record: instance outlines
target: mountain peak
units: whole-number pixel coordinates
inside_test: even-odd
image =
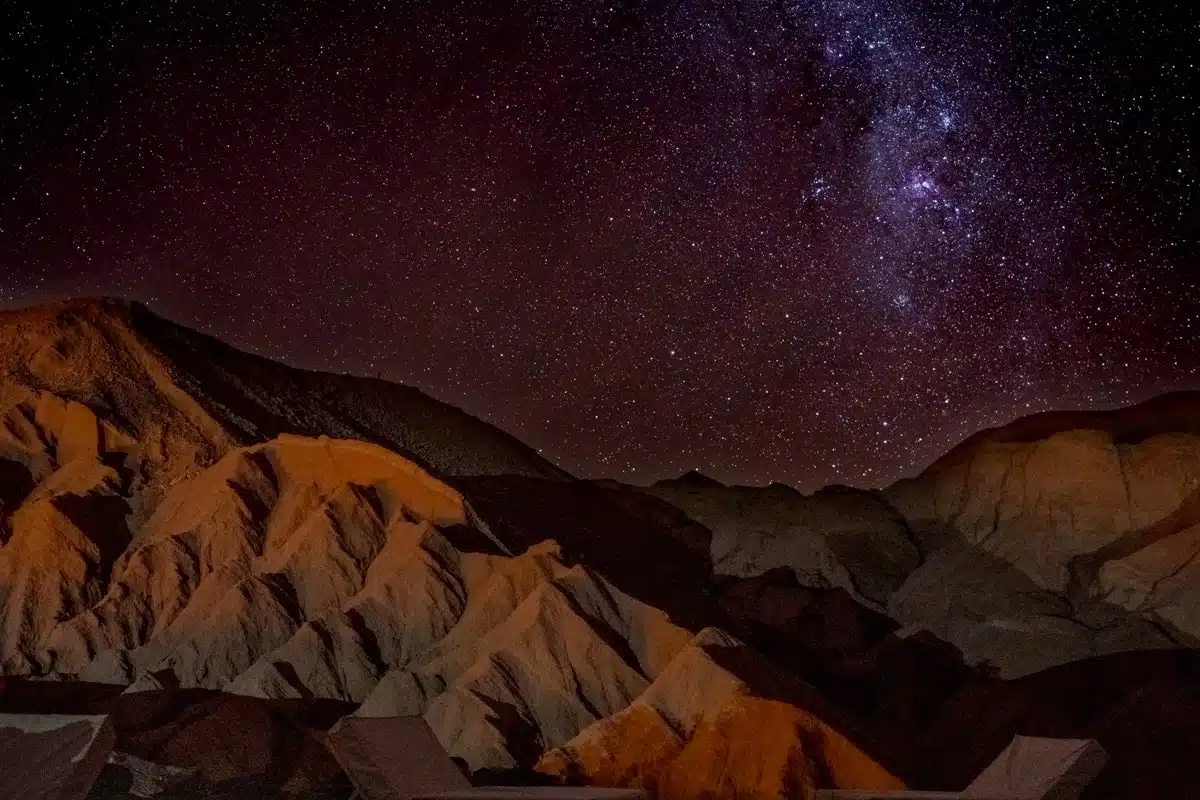
[[[98,295],[94,296],[74,297],[58,299],[35,305],[9,308],[0,311],[0,320],[15,317],[42,317],[48,319],[65,314],[93,317],[100,316],[128,320],[133,306],[146,307],[140,302],[113,296]]]
[[[367,440],[404,454],[439,475],[518,474],[559,480],[567,475],[517,439],[491,425],[408,386],[352,376],[312,372],[291,367],[244,352],[207,335],[169,321],[137,301],[103,296],[59,300],[37,306],[0,312],[0,388],[34,408],[43,394],[76,403],[136,440],[151,436],[161,440],[151,450],[162,451],[168,439],[181,447],[180,453],[206,452],[205,460],[222,456],[233,445],[261,442],[286,434]]]
[[[981,447],[990,444],[1026,444],[1048,439],[1053,436],[1071,431],[1098,431],[1117,444],[1136,444],[1161,434],[1181,434],[1200,435],[1200,390],[1165,393],[1134,405],[1100,410],[1056,410],[1037,413],[1018,418],[1006,424],[978,431],[939,458],[922,472],[936,473],[970,460]]]
[[[723,488],[724,484],[704,474],[697,469],[692,469],[673,479],[662,479],[651,485],[655,487],[682,486],[694,488]]]

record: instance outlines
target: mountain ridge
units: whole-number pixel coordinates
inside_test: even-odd
[[[644,786],[664,799],[804,793],[819,785],[878,790],[909,783],[945,788],[1027,726],[1061,735],[1096,734],[1119,752],[1107,784],[1137,798],[1137,771],[1176,765],[1146,755],[1107,720],[1082,714],[1078,694],[1055,698],[1074,676],[1085,676],[1109,715],[1187,727],[1164,704],[1200,709],[1187,687],[1200,626],[1200,504],[1200,434],[1188,427],[1194,395],[1182,395],[1108,422],[1095,414],[1063,432],[1041,420],[971,438],[916,477],[877,491],[832,486],[807,495],[785,485],[737,488],[693,472],[644,487],[573,479],[510,436],[405,386],[295,369],[252,356],[158,317],[139,304],[101,298],[0,314],[0,671],[35,684],[110,684],[123,705],[219,690],[247,714],[263,714],[261,703],[334,703],[361,715],[423,714],[446,748],[473,771],[541,769],[544,777]],[[966,756],[943,767],[934,756],[950,730]],[[997,716],[975,734],[962,725],[974,713]]]
[[[412,387],[376,379],[293,368],[235,348],[214,337],[171,322],[137,301],[103,297],[64,300],[41,306],[0,311],[0,347],[38,332],[45,341],[34,358],[22,359],[20,353],[0,353],[0,376],[16,373],[35,386],[64,389],[61,393],[108,414],[119,391],[101,376],[86,376],[94,392],[81,392],[36,371],[53,373],[55,365],[86,374],[88,364],[71,364],[71,353],[80,348],[107,356],[102,362],[135,365],[183,405],[194,405],[191,415],[222,431],[209,433],[209,440],[229,439],[226,445],[264,441],[282,433],[346,436],[375,442],[404,453],[436,471],[450,475],[514,473],[561,479],[571,477],[514,437]],[[457,463],[447,431],[474,442],[475,463]]]
[[[874,491],[882,492],[959,461],[962,453],[986,443],[1025,443],[1070,430],[1094,430],[1108,432],[1117,443],[1132,444],[1165,432],[1200,434],[1200,389],[1171,391],[1130,405],[1096,409],[1058,409],[1028,414],[971,434],[926,465],[913,478],[901,478]],[[35,305],[0,309],[0,327],[11,317],[43,318],[64,313],[98,314],[125,325],[134,333],[167,332],[171,339],[190,338],[189,346],[225,357],[233,355],[262,366],[306,375],[318,380],[359,383],[372,389],[395,388],[456,414],[471,417],[468,412],[402,383],[373,377],[295,367],[238,348],[213,335],[185,326],[161,315],[143,301],[106,295],[65,298]],[[774,482],[762,487],[723,483],[695,469],[678,476],[658,479],[644,488],[682,484],[767,489],[776,487],[806,494],[786,483]],[[514,436],[501,430],[503,435],[538,460],[546,460]],[[814,492],[858,488],[834,484],[816,488]],[[565,471],[547,461],[552,475],[571,477]],[[610,482],[605,478],[594,478],[600,482]],[[280,430],[274,432],[305,433]]]

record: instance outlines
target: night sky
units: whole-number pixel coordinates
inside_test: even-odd
[[[17,0],[0,5],[0,304],[14,307],[66,295],[119,294],[251,351],[300,366],[373,375],[408,383],[509,430],[573,473],[645,482],[696,468],[728,482],[879,486],[919,468],[974,430],[1050,407],[1112,407],[1176,388],[1200,388],[1200,176],[1197,171],[1200,25],[1192,4],[1093,0],[907,3],[896,0],[383,3],[89,2],[85,7]]]

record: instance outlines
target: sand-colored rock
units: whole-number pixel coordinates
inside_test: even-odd
[[[36,671],[45,664],[35,656],[37,643],[62,617],[82,613],[105,593],[111,564],[129,539],[122,522],[126,506],[120,495],[121,479],[116,470],[90,457],[74,459],[50,474],[7,519],[9,539],[0,550],[0,606],[5,612],[0,624],[0,661],[8,672]]]
[[[803,586],[845,588],[866,605],[884,611],[904,625],[925,628],[955,645],[971,663],[987,662],[1004,677],[1015,677],[1079,658],[1129,650],[1200,645],[1200,595],[1193,591],[1200,549],[1200,394],[1186,393],[1111,412],[1039,414],[972,437],[917,476],[876,493],[836,489],[805,496],[777,484],[766,488],[726,487],[696,475],[662,482],[645,490],[678,506],[713,530],[712,549],[716,571],[747,578],[776,567],[790,568]]]
[[[446,474],[508,472],[558,478],[564,475],[511,437],[411,389],[383,382],[295,370],[240,352],[154,316],[142,306],[110,300],[84,300],[0,313],[0,607],[0,662],[10,672],[37,672],[48,667],[76,674],[103,648],[129,649],[163,632],[214,565],[258,557],[264,546],[282,561],[268,568],[289,571],[287,560],[331,556],[339,574],[299,581],[306,614],[343,602],[341,572],[353,571],[383,533],[362,529],[366,542],[308,533],[288,548],[262,542],[282,531],[295,532],[286,504],[308,515],[312,499],[289,493],[272,518],[276,530],[259,527],[260,505],[277,506],[276,480],[306,482],[304,475],[278,474],[269,454],[238,447],[289,433],[336,433],[382,442]],[[295,451],[287,457],[287,470],[342,474],[343,484],[364,484],[378,467],[365,450],[331,463],[327,452],[314,444],[311,465]],[[438,521],[458,503],[456,492],[435,481],[431,493],[409,486],[407,500],[416,516]],[[386,498],[359,498],[360,505],[391,502]],[[62,597],[58,608],[46,603],[45,597]],[[330,509],[328,520],[335,526],[338,509]],[[34,641],[44,648],[39,654],[29,652]],[[94,606],[107,591],[112,601]],[[186,481],[191,492],[172,491]]]
[[[887,788],[899,783],[862,749],[838,716],[805,694],[771,693],[750,678],[739,660],[750,648],[708,625],[729,623],[799,673],[830,677],[849,693],[873,679],[870,645],[897,621],[932,632],[1009,676],[1092,655],[1200,642],[1197,558],[1200,553],[1200,395],[1179,396],[1121,412],[1028,419],[972,438],[916,478],[878,493],[836,488],[805,496],[786,487],[730,487],[692,478],[640,490],[575,482],[509,436],[404,386],[290,369],[237,351],[155,317],[138,305],[99,301],[0,314],[0,667],[61,685],[80,678],[129,695],[177,687],[223,689],[237,708],[259,708],[260,698],[336,706],[365,715],[424,714],[448,750],[473,769],[528,767],[540,759],[544,772],[649,788],[663,797],[802,796],[815,786]]]
[[[466,523],[468,513],[459,494],[403,459],[375,445],[286,437],[267,444],[235,451],[212,468],[173,488],[113,569],[113,587],[94,607],[61,623],[46,635],[43,654],[62,672],[79,672],[97,651],[111,648],[140,649],[136,659],[143,669],[179,666],[181,681],[199,680],[197,669],[176,664],[175,650],[185,644],[194,650],[200,636],[209,648],[229,639],[266,635],[242,657],[232,657],[226,666],[199,684],[215,688],[250,666],[243,659],[280,645],[305,621],[339,609],[362,589],[369,567],[387,542],[389,521],[400,526]]]
[[[1188,578],[1195,568],[1195,528],[1200,522],[1200,436],[1187,409],[1200,406],[1200,396],[1178,394],[1112,413],[1038,415],[972,438],[913,479],[887,489],[888,499],[903,513],[927,552],[941,551],[912,573],[889,603],[889,611],[904,623],[923,625],[960,647],[970,660],[989,660],[1008,678],[1078,658],[1125,650],[1194,645],[1200,641],[1200,621]]]
[[[445,691],[445,683],[438,677],[414,672],[406,667],[394,667],[383,675],[370,693],[355,711],[356,715],[370,717],[382,717],[424,715],[432,698],[439,696]]]
[[[260,658],[251,666],[223,687],[228,692],[266,698],[292,697],[297,698],[316,697],[337,699],[355,703],[363,702],[378,682],[381,674],[380,665],[368,654],[368,646],[344,614],[335,612],[323,618],[304,623],[286,642]]]
[[[107,552],[107,571],[85,534],[63,522],[54,502],[68,492],[117,497],[116,473],[87,453],[47,476],[14,515],[14,537],[3,553],[28,556],[27,544],[37,542],[54,568],[54,603],[16,583],[9,608],[24,604],[38,613],[7,617],[18,670],[128,685],[129,693],[177,687],[218,689],[262,698],[327,699],[364,704],[363,714],[424,713],[450,751],[477,769],[528,765],[544,748],[564,743],[585,727],[628,706],[692,637],[661,611],[631,597],[582,565],[566,566],[556,543],[542,542],[515,556],[508,553],[457,491],[400,455],[364,442],[284,436],[264,444],[232,450],[213,466],[175,484],[124,548]],[[88,551],[74,561],[58,552]],[[451,541],[474,542],[462,551]]]
[[[811,713],[788,703],[756,696],[751,688],[712,658],[710,650],[743,646],[718,630],[705,629],[628,708],[588,728],[564,746],[547,752],[539,761],[538,770],[565,778],[584,778],[601,784],[642,788],[664,800],[711,797],[807,797],[815,787],[830,786],[876,790],[902,787],[901,782],[852,744],[850,740]]]
[[[565,475],[514,438],[412,388],[370,379],[297,370],[233,349],[212,338],[161,319],[140,304],[108,299],[70,300],[30,309],[0,312],[0,409],[8,409],[29,398],[31,387],[59,399],[48,401],[39,417],[73,432],[62,441],[88,449],[98,436],[106,449],[125,448],[138,468],[145,466],[145,486],[152,493],[162,488],[157,484],[215,462],[233,447],[267,440],[286,433],[368,440],[388,446],[443,474],[526,474],[558,479]],[[99,427],[88,425],[84,408],[100,415]]]
[[[1097,598],[1136,612],[1150,614],[1168,624],[1172,630],[1190,635],[1194,639],[1200,639],[1200,524],[1195,524],[1126,555],[1103,561],[1097,570],[1091,591]]]
[[[474,662],[448,686],[446,693],[433,700],[425,717],[452,754],[462,757],[472,769],[488,766],[511,767],[521,763],[518,757],[506,764],[496,752],[498,745],[512,752],[517,733],[504,714],[515,715],[526,727],[526,739],[516,744],[532,751],[563,743],[588,725],[625,707],[648,683],[636,664],[625,658],[628,647],[603,620],[591,619],[580,613],[578,596],[595,592],[595,580],[577,567],[558,580],[539,585],[500,626],[488,632],[478,644]]]

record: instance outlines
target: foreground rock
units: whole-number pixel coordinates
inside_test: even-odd
[[[447,746],[474,768],[515,766],[542,748],[563,743],[584,727],[627,706],[691,638],[660,611],[621,592],[585,567],[564,565],[554,542],[546,541],[514,557],[494,538],[457,491],[390,451],[366,443],[286,437],[267,444],[233,451],[213,467],[174,487],[112,567],[103,596],[72,614],[29,595],[23,615],[10,600],[9,617],[38,622],[15,635],[12,660],[66,678],[129,684],[129,692],[171,687],[220,689],[263,698],[329,698],[365,704],[366,714],[426,713]],[[85,577],[48,562],[37,565],[65,586]],[[510,707],[524,725],[516,728],[495,711]],[[39,538],[68,534],[42,529]]]
[[[9,594],[9,665],[49,678],[116,684],[128,696],[205,689],[264,699],[343,701],[365,715],[423,714],[448,751],[473,770],[528,768],[548,749],[563,747],[594,726],[621,725],[645,707],[688,723],[672,761],[681,775],[696,772],[688,763],[734,745],[748,766],[767,758],[775,767],[710,778],[732,792],[809,785],[816,775],[802,764],[831,757],[809,734],[819,728],[827,740],[833,731],[808,712],[758,696],[731,671],[711,664],[702,646],[729,643],[718,630],[696,633],[639,597],[648,587],[636,581],[623,588],[564,554],[561,546],[524,522],[501,541],[459,491],[389,450],[362,442],[285,436],[265,444],[232,450],[213,466],[176,484],[121,549],[80,567],[59,557],[24,565],[81,600],[67,607],[39,592]],[[80,542],[78,530],[44,525],[21,535],[40,542]],[[743,735],[758,714],[770,714],[780,727],[769,737],[746,741]],[[838,740],[839,764],[871,763],[844,737]],[[662,602],[670,606],[697,594],[695,584],[675,586]],[[824,770],[823,780],[849,780],[859,772]],[[694,552],[687,535],[662,553]],[[526,501],[550,482],[523,485]],[[616,519],[637,520],[610,503]],[[688,796],[681,785],[662,796]],[[628,753],[637,762],[650,750]]]
[[[866,790],[900,789],[904,785],[843,735],[809,711],[792,704],[762,697],[709,653],[713,651],[744,649],[744,645],[719,631],[707,628],[676,656],[658,678],[626,709],[585,729],[564,746],[543,755],[537,769],[564,779],[583,777],[592,783],[640,787],[659,797],[684,799],[718,796],[807,797],[816,787],[829,785]]]
[[[528,767],[547,749],[564,746],[583,731],[663,694],[690,703],[692,753],[741,737],[740,725],[724,711],[753,708],[754,694],[740,688],[738,704],[721,694],[678,695],[689,682],[738,681],[730,672],[704,668],[693,632],[585,566],[567,563],[554,540],[525,543],[516,555],[490,531],[461,493],[393,452],[361,442],[286,436],[263,445],[234,449],[214,465],[174,486],[121,552],[82,570],[55,558],[36,563],[40,575],[87,598],[66,609],[41,594],[12,595],[8,609],[15,626],[8,661],[54,678],[126,685],[125,694],[209,688],[262,699],[332,699],[360,705],[360,715],[424,714],[448,751],[474,770]],[[753,771],[728,778],[730,788],[807,778]],[[804,739],[795,738],[771,757],[789,770],[804,756]],[[27,534],[39,542],[80,539],[77,531],[44,526]],[[765,741],[744,743],[751,764]],[[787,706],[763,706],[784,721]]]

